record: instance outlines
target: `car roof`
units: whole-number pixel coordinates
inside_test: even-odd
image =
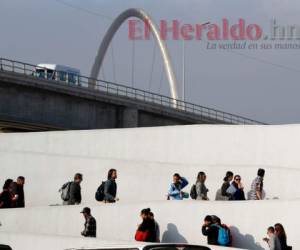
[[[79,248],[65,249],[68,250],[88,250],[107,249],[122,249],[135,248],[142,249],[145,247],[149,246],[153,247],[158,246],[178,246],[178,247],[182,246],[182,247],[186,246],[190,246],[207,247],[209,250],[209,247],[204,245],[200,245],[183,243],[152,243],[140,242],[137,242],[133,243],[125,243],[127,244],[122,243],[118,244],[119,243],[112,243],[106,244],[104,243],[103,245],[95,247],[90,247],[84,248],[86,247]]]

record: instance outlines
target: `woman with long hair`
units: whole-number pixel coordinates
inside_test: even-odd
[[[205,184],[206,178],[206,174],[203,172],[199,172],[197,177],[196,184],[196,193],[197,195],[196,200],[209,200],[207,194],[209,190],[206,188]]]
[[[151,217],[151,209],[149,208],[148,208],[141,210],[140,215],[140,216],[142,219],[142,223],[139,225],[135,235],[135,240],[137,241],[152,242],[156,242],[156,236],[155,223],[153,219]]]
[[[290,247],[288,247],[287,244],[287,238],[285,230],[282,224],[278,223],[276,223],[274,227],[275,229],[275,234],[278,238],[280,242],[281,248],[283,250],[287,250],[292,248]]]
[[[233,180],[234,175],[233,172],[229,171],[227,171],[225,176],[223,180],[224,181],[221,188],[221,195],[225,197],[231,197],[229,196],[231,195],[226,192],[230,185],[232,180]]]
[[[104,202],[109,203],[113,203],[117,201],[118,201],[117,194],[117,185],[116,181],[117,177],[117,170],[115,169],[110,169],[108,172],[107,181],[105,182],[104,189]]]

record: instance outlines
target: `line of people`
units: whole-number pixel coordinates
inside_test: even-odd
[[[10,208],[25,207],[25,197],[24,193],[25,177],[19,176],[16,181],[9,179],[6,180],[3,187],[3,191],[0,195],[0,208]],[[214,215],[212,216],[208,215],[205,218],[202,228],[203,235],[207,236],[208,244],[231,246],[232,242],[232,237],[229,229],[225,224],[221,224],[220,218]],[[160,236],[160,231],[158,223],[155,220],[151,209],[147,208],[142,210],[140,215],[143,222],[139,225],[134,238],[138,241],[155,242],[159,242]],[[220,190],[221,200],[241,200],[245,199],[240,175],[235,175],[229,170],[224,177],[224,182]],[[95,200],[110,203],[118,201],[117,194],[117,169],[110,169],[107,176],[107,180],[102,182],[95,194]],[[76,173],[72,182],[65,183],[60,190],[64,205],[73,205],[81,203],[81,187],[80,185],[83,180],[83,174]],[[287,246],[286,234],[282,225],[278,223],[273,227],[269,227],[267,233],[269,238],[264,238],[271,250],[286,250],[292,248]],[[187,179],[177,173],[173,175],[173,181],[170,186],[168,193],[168,199],[181,200],[189,197],[189,193],[182,191],[189,183]],[[208,191],[205,184],[206,180],[206,174],[199,171],[196,182],[192,187],[190,193],[191,198],[197,200],[209,200],[207,195]],[[259,200],[263,199],[263,181],[265,173],[265,169],[258,169],[257,176],[252,182],[250,194],[250,199],[255,200]],[[85,219],[84,229],[81,234],[86,237],[96,237],[96,220],[91,214],[90,208],[86,207],[81,212]]]
[[[137,241],[150,242],[160,242],[160,229],[159,224],[155,221],[153,212],[152,212],[150,208],[146,208],[146,209],[141,210],[140,215],[142,222],[139,224],[137,229],[135,233],[135,240]],[[96,219],[92,216],[90,207],[84,207],[82,211],[79,213],[82,213],[84,217],[85,221],[84,225],[84,229],[81,233],[82,236],[87,237],[96,237],[97,235],[97,224]]]
[[[117,170],[115,169],[110,169],[107,176],[107,180],[102,182],[100,186],[97,189],[95,193],[95,199],[100,202],[111,203],[113,203],[119,200],[116,196],[117,194],[117,185],[116,181],[117,177]],[[61,198],[63,201],[63,205],[76,205],[80,204],[82,199],[81,192],[81,185],[80,185],[83,180],[83,175],[80,173],[76,173],[73,181],[66,182],[59,190],[61,194]]]
[[[207,178],[205,172],[199,172],[197,176],[196,183],[192,185],[191,189],[189,193],[183,190],[189,183],[187,179],[181,176],[176,172],[173,176],[173,181],[170,185],[168,192],[167,199],[177,200],[181,200],[186,199],[190,197],[195,200],[202,200],[209,201],[208,195],[209,189],[207,188],[205,183]],[[227,171],[227,172],[223,180],[224,181],[221,187],[217,192],[216,196],[216,200],[246,200],[244,189],[244,185],[242,183],[242,179],[240,175],[234,175],[232,171]],[[251,189],[249,193],[249,200],[263,200],[263,184],[265,173],[265,169],[258,169],[257,176],[252,182]]]
[[[226,224],[222,224],[220,218],[215,215],[208,215],[204,218],[204,222],[202,228],[202,234],[207,237],[207,243],[211,245],[228,246],[232,246],[233,241],[233,237],[230,231],[230,229]],[[282,224],[278,223],[277,222],[274,226],[270,226],[267,231],[268,237],[262,239],[268,244],[269,250],[292,250],[292,247],[287,245],[287,238],[285,230]]]
[[[173,181],[170,185],[168,192],[167,199],[178,200],[186,199],[190,197],[195,200],[209,200],[208,195],[209,190],[206,186],[206,174],[203,172],[199,172],[197,176],[196,183],[192,185],[190,193],[183,191],[184,188],[189,184],[188,180],[177,173],[173,174]],[[0,208],[6,208],[25,207],[25,199],[24,190],[25,178],[20,175],[15,183],[12,179],[7,179],[3,187],[3,191],[0,195]],[[232,171],[227,171],[221,188],[217,191],[216,200],[245,200],[244,186],[243,186],[240,175],[234,175]],[[117,185],[116,181],[117,177],[117,169],[110,169],[108,172],[107,180],[102,182],[96,191],[95,195],[95,199],[100,202],[113,203],[119,200],[117,197]],[[61,193],[61,198],[63,202],[63,205],[76,205],[80,204],[82,199],[81,192],[81,183],[83,180],[83,175],[80,173],[76,173],[73,180],[65,183],[59,190]],[[259,169],[257,173],[257,177],[253,180],[249,194],[249,200],[263,200],[263,182],[265,173],[265,169]]]
[[[204,219],[202,227],[202,232],[203,236],[207,237],[207,244],[212,245],[224,246],[231,247],[233,244],[233,236],[231,233],[230,228],[226,224],[222,223],[220,218],[215,215],[207,215]],[[158,243],[156,242],[160,242],[160,227],[157,221],[155,220],[154,215],[150,208],[146,208],[141,210],[140,215],[142,221],[137,227],[134,237],[136,241]],[[269,250],[292,250],[292,247],[287,245],[287,238],[285,230],[282,224],[276,223],[275,225],[268,228],[267,233],[268,237],[262,239],[268,244]],[[82,236],[87,237],[96,237],[97,228],[96,224],[96,220],[91,214],[91,210],[89,207],[85,207],[81,212],[85,218],[84,229],[81,234]]]
[[[292,247],[287,245],[287,238],[285,230],[282,224],[278,223],[277,223],[273,226],[268,227],[267,232],[267,236],[269,236],[262,239],[267,243],[270,250],[292,250]]]

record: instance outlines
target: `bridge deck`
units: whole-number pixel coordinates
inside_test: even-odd
[[[33,88],[54,93],[57,93],[80,98],[87,100],[97,101],[112,105],[116,105],[120,107],[125,107],[138,110],[140,112],[162,117],[166,117],[177,120],[174,122],[169,122],[165,121],[157,123],[152,126],[161,125],[190,124],[204,123],[213,124],[262,124],[262,123],[236,115],[178,100],[173,99],[169,97],[118,84],[100,80],[96,80],[81,76],[79,78],[79,84],[76,85],[54,79],[48,79],[40,78],[35,75],[35,65],[32,65],[0,58],[0,84],[4,84],[17,85],[21,87]],[[38,123],[24,120],[18,121],[13,118],[10,113],[10,117],[0,110],[0,127],[9,127],[34,130],[76,129],[76,127],[72,128],[57,125]],[[141,126],[144,126],[142,121]]]

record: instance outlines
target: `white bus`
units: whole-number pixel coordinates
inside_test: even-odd
[[[38,64],[35,69],[35,74],[37,77],[46,79],[51,80],[56,80],[65,82],[70,83],[76,85],[80,85],[80,70],[75,68],[72,68],[67,66],[55,64]]]

